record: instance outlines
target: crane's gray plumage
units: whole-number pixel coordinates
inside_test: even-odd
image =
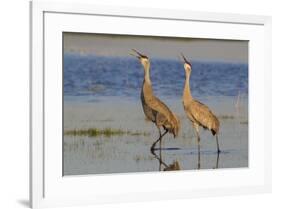
[[[220,152],[218,140],[218,136],[220,125],[218,118],[212,112],[207,106],[194,99],[193,98],[191,94],[189,82],[190,81],[191,69],[191,63],[187,61],[187,59],[182,55],[184,62],[184,66],[186,77],[183,95],[183,104],[185,112],[190,121],[191,121],[196,132],[197,137],[198,141],[198,149],[200,153],[200,143],[199,128],[200,126],[211,131],[214,136],[216,136],[217,148],[218,153]]]
[[[193,100],[189,103],[184,103],[184,108],[187,115],[191,122],[197,124],[205,129],[207,129],[211,131],[213,135],[216,135],[218,133],[219,129],[219,122],[217,118],[216,117],[207,106],[203,104],[196,100]]]
[[[137,53],[136,57],[138,58],[143,66],[144,70],[144,79],[141,92],[141,100],[143,108],[144,113],[148,120],[149,120],[156,124],[157,127],[159,131],[159,139],[155,142],[153,144],[151,148],[153,150],[155,145],[159,140],[160,142],[160,147],[161,145],[161,140],[164,135],[168,132],[173,134],[174,138],[178,135],[180,127],[180,121],[178,117],[159,99],[155,96],[154,95],[150,78],[150,62],[148,57],[140,53],[135,50],[132,50]],[[160,128],[163,127],[165,131],[162,135]]]

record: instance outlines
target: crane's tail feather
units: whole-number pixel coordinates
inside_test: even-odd
[[[219,121],[215,116],[214,121],[212,125],[211,130],[211,131],[213,135],[217,135],[219,133],[220,123]]]
[[[165,118],[165,120],[161,120],[161,115],[158,116],[156,120],[156,123],[159,128],[161,126],[170,133],[173,134],[173,135],[175,139],[178,135],[180,130],[180,121],[179,117],[172,113],[169,118]]]

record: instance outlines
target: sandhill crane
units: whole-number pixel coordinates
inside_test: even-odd
[[[196,100],[194,100],[191,94],[189,82],[190,82],[191,69],[192,67],[191,63],[187,61],[183,54],[182,57],[184,62],[184,66],[186,78],[184,87],[183,96],[183,105],[187,116],[192,123],[194,130],[195,128],[198,144],[198,151],[200,154],[200,141],[199,128],[200,126],[211,131],[214,136],[216,136],[217,150],[218,153],[220,153],[219,145],[218,140],[218,135],[220,124],[218,119],[217,118],[206,105],[203,104]]]
[[[141,100],[144,113],[147,119],[153,122],[156,126],[159,132],[159,138],[153,143],[151,147],[151,151],[153,151],[155,146],[158,141],[160,141],[160,150],[161,146],[162,137],[169,132],[173,134],[174,138],[177,136],[180,128],[180,122],[178,117],[159,99],[154,95],[150,78],[150,61],[148,57],[133,49],[136,54],[131,54],[138,58],[143,67],[144,71],[144,78],[141,93]],[[164,134],[161,133],[161,126],[164,130]]]

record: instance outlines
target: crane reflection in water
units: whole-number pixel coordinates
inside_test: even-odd
[[[158,162],[159,164],[159,171],[171,171],[184,170],[184,168],[182,168],[178,159],[173,160],[173,163],[169,164],[165,162],[163,156],[162,152],[171,150],[171,148],[161,148],[157,149],[151,150],[151,153]],[[217,152],[216,160],[215,161],[215,165],[213,168],[213,169],[217,169],[219,168],[219,164],[220,154],[221,153]],[[200,158],[201,153],[199,151],[197,154],[197,168],[198,170],[201,169],[201,165]],[[156,152],[157,150],[158,152],[158,153]]]

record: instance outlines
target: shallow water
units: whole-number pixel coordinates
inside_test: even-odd
[[[100,128],[108,127],[118,129],[151,133],[147,136],[133,136],[127,135],[106,137],[106,136],[91,137],[85,136],[73,136],[65,135],[64,140],[64,175],[114,173],[155,171],[159,170],[159,164],[160,150],[156,149],[155,155],[149,151],[152,144],[158,138],[158,132],[155,126],[151,122],[145,121],[140,102],[136,102],[121,100],[114,98],[110,99],[92,103],[65,103],[64,114],[65,130],[81,129],[85,129],[93,127]],[[222,152],[219,156],[219,161],[217,166],[216,141],[209,131],[205,131],[201,129],[201,142],[200,169],[248,167],[248,127],[246,101],[241,102],[241,106],[238,112],[234,107],[234,101],[230,98],[214,98],[210,101],[218,101],[218,103],[211,103],[207,101],[209,106],[216,112],[221,123],[221,131],[219,137],[219,141]],[[170,134],[163,137],[161,155],[163,163],[160,170],[177,161],[181,170],[198,169],[198,162],[197,141],[190,123],[184,113],[180,103],[176,101],[168,100],[166,102],[172,110],[180,116],[182,124],[182,128],[179,137],[174,139]],[[156,148],[160,148],[158,143]]]

